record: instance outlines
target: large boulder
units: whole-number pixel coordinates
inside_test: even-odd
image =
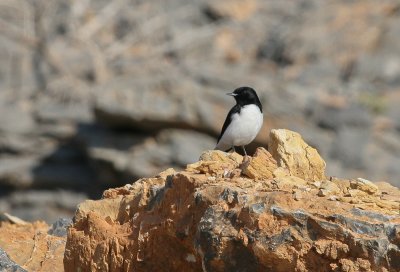
[[[400,271],[400,217],[398,213],[400,202],[400,190],[384,182],[375,184],[365,179],[350,179],[327,178],[324,174],[325,164],[316,151],[310,147],[294,131],[272,131],[272,154],[260,147],[252,158],[216,151],[208,151],[203,154],[200,161],[187,166],[186,170],[179,172],[169,169],[152,178],[141,179],[123,187],[104,191],[102,200],[82,202],[78,207],[73,225],[68,231],[64,260],[64,271],[288,271]],[[290,135],[290,137],[277,137],[280,135]]]

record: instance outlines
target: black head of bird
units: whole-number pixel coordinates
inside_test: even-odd
[[[233,96],[235,99],[237,104],[241,106],[249,105],[252,104],[256,104],[260,109],[262,113],[262,106],[260,101],[254,89],[249,87],[241,87],[236,89],[231,93],[227,93],[227,95]]]

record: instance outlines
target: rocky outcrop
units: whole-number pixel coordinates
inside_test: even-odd
[[[56,216],[70,217],[81,199],[74,196],[76,191],[83,193],[83,198],[99,198],[104,189],[122,186],[139,178],[153,176],[166,168],[184,169],[186,165],[197,161],[201,151],[213,148],[228,110],[235,101],[224,94],[243,84],[250,85],[257,90],[265,110],[263,130],[247,151],[253,155],[256,146],[267,146],[269,129],[276,127],[286,127],[300,132],[307,141],[317,148],[327,162],[327,173],[349,177],[367,176],[372,180],[388,180],[400,187],[400,58],[398,53],[400,45],[400,23],[399,0],[333,1],[305,0],[297,1],[225,0],[199,0],[183,5],[183,0],[167,0],[161,6],[158,0],[136,1],[127,0],[95,1],[51,0],[13,1],[12,5],[3,5],[0,16],[0,192],[8,191],[7,196],[0,199],[0,212],[16,214],[26,220],[54,221]],[[53,201],[48,206],[42,207],[41,197],[51,198],[61,187],[70,203]],[[37,203],[25,203],[24,198],[35,194]],[[178,135],[181,153],[175,154]]]
[[[20,272],[27,271],[36,271],[41,272],[52,271],[56,272],[63,271],[62,258],[63,260],[66,239],[65,234],[66,227],[70,222],[65,219],[59,219],[51,228],[43,222],[26,223],[16,217],[17,220],[10,220],[19,223],[0,222],[0,271],[16,271]]]
[[[252,158],[219,151],[208,151],[203,154],[200,161],[190,165],[183,171],[167,170],[152,178],[141,179],[124,187],[106,190],[101,200],[83,202],[78,207],[73,225],[69,228],[64,259],[64,271],[261,271],[400,271],[400,243],[400,189],[383,182],[375,184],[365,179],[342,179],[324,176],[325,163],[315,150],[304,142],[299,134],[284,130],[274,130],[271,134],[271,142],[269,152],[260,147]]]

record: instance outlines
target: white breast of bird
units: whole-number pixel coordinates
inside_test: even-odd
[[[261,128],[263,123],[263,115],[258,106],[252,104],[242,107],[240,113],[237,113],[232,116],[232,120],[230,124],[226,130],[221,140],[225,145],[243,146],[248,144],[254,140]]]

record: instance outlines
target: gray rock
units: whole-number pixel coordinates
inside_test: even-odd
[[[34,156],[38,158],[44,158],[49,155],[56,151],[60,148],[62,149],[66,143],[61,143],[57,139],[40,135],[25,135],[10,133],[0,133],[0,151],[1,157],[7,158],[8,157],[13,158]]]
[[[147,78],[119,78],[108,82],[99,88],[96,96],[95,113],[96,119],[100,122],[112,127],[121,128],[128,128],[143,131],[158,131],[161,129],[173,127],[178,128],[190,128],[202,131],[215,131],[215,125],[208,122],[201,122],[198,115],[198,110],[200,106],[210,113],[215,113],[214,117],[218,115],[219,108],[199,103],[203,97],[211,96],[209,101],[212,102],[213,93],[202,90],[200,86],[194,82],[180,77],[181,76],[172,70],[168,76],[164,76]]]
[[[365,151],[365,156],[366,172],[365,176],[373,180],[385,180],[389,181],[392,185],[396,186],[400,186],[400,180],[392,177],[400,176],[400,161],[395,143],[397,142],[381,143],[382,139],[379,137],[377,140],[376,136],[368,145]]]
[[[332,158],[337,159],[341,161],[343,165],[350,166],[351,164],[351,168],[361,169],[365,169],[365,147],[367,146],[369,139],[369,130],[364,128],[350,127],[345,127],[340,130],[336,138],[332,144],[330,153]]]
[[[63,103],[51,98],[42,96],[36,103],[36,115],[38,120],[42,122],[49,122],[53,123],[58,122],[72,121],[77,122],[89,122],[93,120],[92,112],[89,104],[82,101]]]
[[[93,171],[90,169],[89,165],[85,165],[84,163],[78,161],[78,162],[69,163],[69,162],[52,163],[52,162],[47,163],[43,163],[31,169],[31,173],[33,177],[32,187],[47,188],[67,188],[80,189],[85,188],[92,183],[95,178]]]
[[[207,135],[200,133],[183,130],[177,130],[172,129],[163,131],[156,137],[155,141],[148,141],[134,149],[132,155],[130,155],[129,160],[128,170],[131,174],[148,177],[158,173],[168,167],[174,167],[179,169],[186,166],[188,164],[197,161],[202,152],[214,148],[216,143],[216,139]]]
[[[19,188],[23,188],[28,187],[32,185],[34,181],[32,170],[39,165],[40,157],[34,156],[13,156],[11,157],[6,157],[0,158],[0,184],[5,185],[11,187]]]
[[[64,143],[57,143],[57,146],[47,155],[42,159],[46,163],[60,163],[65,164],[78,162],[82,162],[83,165],[86,158],[85,153],[83,149],[77,143],[71,142],[68,142]]]
[[[392,122],[393,120],[394,125],[397,130],[398,133],[400,133],[400,107],[398,106],[400,102],[400,91],[396,91],[398,92],[391,92],[386,95],[384,101],[386,102],[384,106],[385,110],[385,114]]]
[[[55,236],[62,237],[66,237],[67,233],[67,228],[71,225],[72,221],[70,218],[59,218],[57,221],[52,224],[48,232],[48,234]]]
[[[352,104],[348,107],[342,108],[322,104],[318,104],[313,107],[312,112],[313,110],[312,116],[315,121],[317,125],[323,128],[331,129],[337,131],[346,126],[351,127],[369,127],[371,124],[371,116],[367,110],[359,106]]]
[[[385,173],[387,178],[385,179],[390,181],[392,185],[399,187],[400,187],[400,179],[392,178],[400,176],[400,167],[399,169],[400,162],[400,158],[397,156],[394,157],[393,156],[391,160],[390,157],[388,160],[389,162],[384,172]],[[376,179],[383,179],[382,174],[378,176],[377,175]]]
[[[0,248],[0,271],[5,272],[27,272],[27,271],[10,259],[6,252]]]
[[[362,252],[363,256],[369,256],[373,261],[373,266],[379,267],[381,262],[385,262],[387,255],[399,256],[399,251],[395,242],[391,241],[391,235],[398,226],[379,221],[374,224],[357,218],[347,217],[340,215],[333,215],[329,217],[329,222],[321,219],[316,216],[303,211],[287,211],[273,205],[270,212],[280,220],[289,218],[293,224],[274,235],[266,236],[257,234],[252,232],[251,228],[245,232],[248,236],[250,242],[262,243],[266,244],[265,248],[272,252],[278,247],[283,244],[293,244],[298,243],[298,229],[302,230],[300,236],[304,235],[310,239],[314,240],[323,239],[327,236],[338,233],[345,238],[339,238],[339,240],[344,239],[345,243],[350,243],[352,252]],[[263,265],[243,246],[235,241],[233,236],[224,235],[223,231],[229,232],[239,220],[231,219],[230,221],[229,214],[220,210],[209,208],[205,212],[199,224],[196,242],[201,249],[204,257],[204,262],[206,267],[211,270],[214,268],[212,260],[223,260],[224,267],[229,267],[233,270],[247,271],[250,267],[251,271]],[[244,256],[249,266],[243,268],[241,263],[231,261],[237,256]],[[400,267],[394,257],[389,259],[387,265],[395,270]],[[230,250],[219,252],[216,249],[220,248],[222,243],[228,244],[232,243]],[[271,263],[269,267],[261,267],[265,270],[273,269],[275,266]],[[379,237],[373,244],[370,237]],[[349,242],[356,238],[356,243]],[[296,230],[290,228],[296,225]],[[363,238],[358,237],[363,234]],[[246,209],[245,212],[249,213]]]
[[[35,186],[70,187],[78,189],[97,182],[98,188],[116,186],[138,177],[151,175],[167,167],[180,167],[193,160],[197,148],[181,149],[176,138],[190,146],[179,134],[163,140],[153,137],[168,128],[183,129],[217,136],[227,112],[234,102],[223,94],[241,85],[252,85],[259,93],[264,106],[266,129],[288,127],[301,132],[325,157],[329,173],[346,176],[364,174],[375,179],[399,180],[397,139],[400,134],[400,102],[396,93],[400,84],[400,69],[398,51],[400,40],[400,20],[397,0],[389,0],[383,9],[363,2],[353,4],[358,12],[352,15],[345,12],[352,4],[347,1],[338,1],[333,5],[313,0],[291,1],[250,1],[242,3],[243,9],[234,11],[224,4],[213,1],[198,1],[187,6],[183,0],[173,0],[161,6],[151,0],[143,13],[143,2],[111,3],[115,15],[109,14],[104,24],[99,16],[88,21],[84,14],[102,14],[107,10],[106,1],[93,1],[84,5],[71,6],[64,0],[58,0],[43,15],[44,33],[40,33],[47,52],[39,55],[34,46],[21,46],[18,34],[12,43],[7,35],[0,42],[0,113],[0,184],[18,188]],[[356,131],[355,126],[366,133],[375,122],[376,108],[396,130],[389,132],[385,130],[380,141]],[[1,19],[17,27],[28,44],[31,36],[22,31],[21,19],[14,15],[28,12],[24,5],[15,5],[15,13],[0,14]],[[319,99],[329,93],[353,98],[347,107]],[[250,151],[267,140],[263,139],[248,147]],[[93,119],[109,127],[98,128]],[[371,112],[355,103],[373,107]],[[28,17],[26,24],[34,25]]]
[[[279,247],[283,245],[295,245],[305,240],[315,242],[319,240],[335,240],[345,245],[346,252],[338,252],[338,256],[333,257],[335,261],[345,257],[347,252],[368,259],[374,269],[385,266],[396,271],[400,268],[397,258],[400,254],[397,241],[394,237],[399,225],[395,223],[397,216],[384,216],[371,212],[353,209],[352,215],[332,214],[326,218],[301,210],[288,210],[275,205],[270,206],[269,211],[277,220],[289,220],[289,224],[272,235],[267,235],[262,231],[258,230],[253,220],[259,216],[258,212],[252,209],[253,202],[242,204],[240,211],[232,209],[228,212],[216,205],[210,206],[205,210],[197,226],[196,245],[202,250],[203,266],[212,270],[216,268],[214,260],[219,260],[219,265],[231,268],[228,270],[252,271],[261,268],[267,271],[278,267],[275,263],[261,262],[253,252],[247,248],[247,244],[241,244],[235,236],[226,234],[237,233],[237,225],[249,224],[247,228],[243,228],[249,244],[255,245],[263,244],[263,250],[273,253]],[[240,256],[243,261],[248,263],[247,267],[243,268],[242,263],[231,261]],[[306,267],[311,270],[318,270],[315,264],[311,263]],[[231,244],[231,250],[218,250]],[[327,258],[320,253],[315,255],[316,258]],[[295,270],[296,263],[292,263],[290,270]],[[287,266],[279,271],[286,271]],[[386,256],[394,256],[389,258]]]
[[[149,135],[136,134],[129,132],[123,132],[113,131],[103,127],[94,125],[82,125],[79,126],[77,138],[78,140],[86,151],[91,167],[96,174],[96,178],[99,183],[106,187],[111,186],[115,186],[125,184],[133,181],[131,180],[139,176],[133,176],[126,171],[129,159],[128,157],[134,147],[142,143]]]
[[[16,188],[24,188],[38,186],[63,187],[76,187],[83,184],[91,182],[94,180],[92,171],[87,163],[84,151],[80,149],[78,145],[71,143],[60,144],[60,142],[56,140],[43,137],[33,137],[14,135],[8,135],[0,138],[0,149],[2,144],[4,155],[0,157],[0,184]]]
[[[59,123],[39,123],[37,127],[40,132],[40,135],[51,138],[55,139],[64,140],[68,140],[68,141],[75,137],[76,133],[77,133],[76,124],[69,122],[61,122]]]
[[[71,218],[75,211],[77,205],[88,198],[86,194],[78,192],[61,190],[56,191],[44,190],[29,190],[25,191],[16,191],[5,197],[0,198],[0,213],[6,212],[27,221],[43,220],[50,224],[57,221],[60,218]]]
[[[96,173],[97,181],[104,186],[116,186],[120,184],[125,184],[131,182],[133,178],[136,178],[137,176],[132,177],[132,176],[127,174],[126,171],[129,159],[129,149],[126,152],[111,148],[93,147],[88,149],[88,155],[91,162],[91,167]]]
[[[292,64],[293,60],[289,54],[290,50],[288,47],[291,43],[287,41],[283,30],[278,27],[272,30],[269,34],[265,42],[260,47],[257,56],[262,59],[267,59],[275,63],[279,66],[283,67]]]
[[[214,138],[204,134],[190,131],[180,130],[163,130],[157,137],[157,142],[161,145],[165,145],[169,147],[171,151],[171,155],[172,163],[181,166],[185,166],[188,164],[196,162],[203,151],[215,148],[216,142],[216,138]]]
[[[135,131],[124,131],[112,130],[106,127],[100,125],[92,124],[81,124],[78,128],[76,138],[81,144],[84,149],[96,148],[100,148],[113,149],[121,151],[127,151],[134,146],[142,143],[147,137],[152,136],[145,134],[135,133]]]
[[[164,127],[176,124],[179,119],[179,105],[173,100],[177,99],[167,91],[154,89],[151,88],[152,82],[142,83],[134,79],[118,79],[118,81],[109,82],[98,92],[95,109],[96,119],[111,126],[121,127],[126,126],[142,129],[154,130],[158,129],[163,125]],[[185,122],[187,116],[181,116],[181,120]]]
[[[181,168],[198,160],[199,155],[205,150],[214,149],[216,139],[205,134],[191,131],[175,129],[163,130],[154,138],[144,135],[137,135],[130,133],[112,132],[100,127],[95,127],[92,131],[90,127],[82,127],[78,136],[86,147],[91,164],[96,172],[100,183],[115,186],[128,183],[138,178],[152,176],[169,167]]]
[[[391,52],[380,52],[376,54],[367,54],[360,57],[358,65],[357,73],[362,77],[372,82],[375,81],[383,81],[392,86],[398,86],[400,83],[400,59],[398,55]]]
[[[21,103],[2,101],[0,107],[1,107],[0,122],[0,131],[10,133],[30,134],[35,128],[35,122],[31,113],[28,106]]]

